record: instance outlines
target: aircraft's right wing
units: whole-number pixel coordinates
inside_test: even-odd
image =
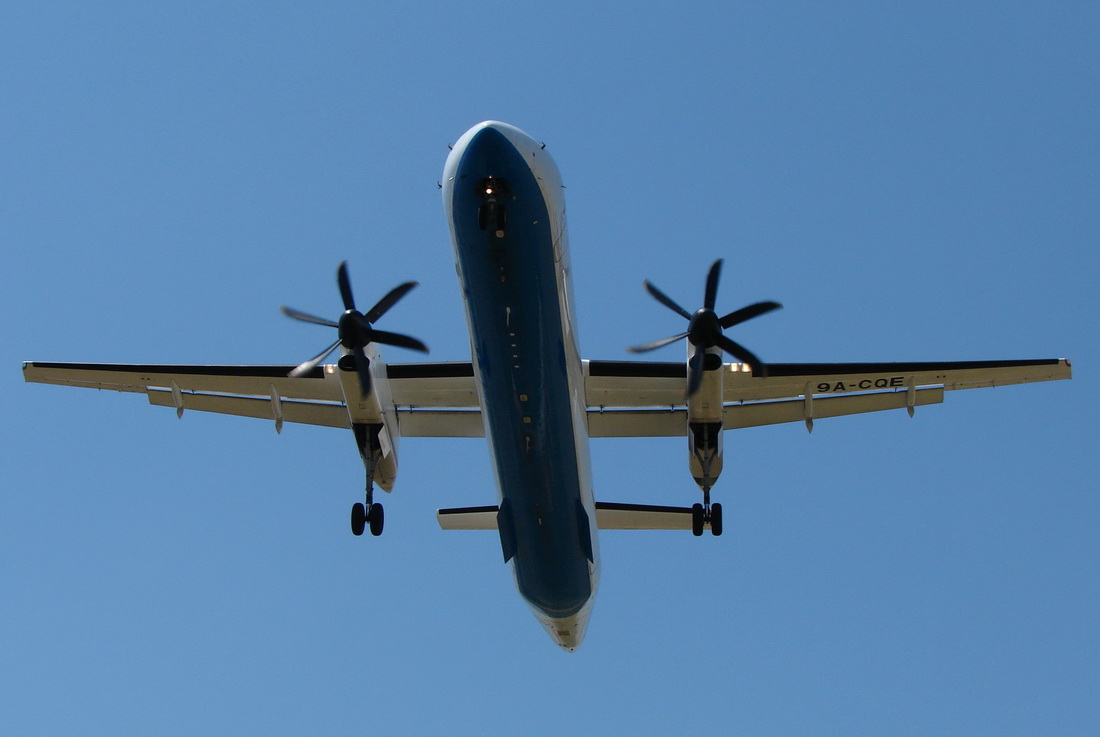
[[[336,365],[319,366],[302,376],[288,377],[294,365],[180,365],[25,362],[23,368],[25,381],[31,382],[145,394],[153,406],[174,407],[180,417],[185,409],[273,420],[280,431],[284,421],[349,429],[351,425]],[[399,420],[401,433],[405,436],[480,437],[484,432],[471,362],[435,362],[431,363],[391,364],[387,367],[387,383]]]
[[[913,409],[917,406],[942,402],[945,391],[1072,378],[1067,359],[1040,359],[1036,360],[891,363],[834,363],[768,364],[766,374],[753,372],[747,364],[731,363],[723,365],[723,428],[728,429],[801,421],[889,409]],[[586,398],[589,408],[589,432],[591,437],[678,436],[686,435],[686,367],[684,363],[586,361]]]
[[[152,405],[174,407],[180,417],[186,409],[274,420],[279,430],[283,421],[335,427],[350,427],[338,380],[320,367],[301,377],[287,377],[293,366],[269,366],[106,364],[42,362],[26,362],[23,366],[24,380],[31,382],[145,394]]]

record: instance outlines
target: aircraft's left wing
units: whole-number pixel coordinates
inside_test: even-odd
[[[815,419],[891,409],[913,409],[918,406],[942,402],[945,391],[1072,378],[1070,363],[1065,359],[1039,359],[1035,360],[878,363],[768,364],[766,375],[752,372],[747,364],[731,363],[722,366],[723,428],[730,429],[805,420],[809,426]],[[687,431],[686,368],[684,363],[585,361],[585,375],[590,437],[684,436]]]

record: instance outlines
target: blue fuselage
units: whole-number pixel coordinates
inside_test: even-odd
[[[483,418],[499,491],[498,526],[506,559],[512,560],[517,588],[558,643],[571,651],[580,643],[596,587],[598,555],[589,468],[582,375],[569,305],[570,291],[560,176],[550,157],[537,142],[511,126],[489,122],[474,127],[455,145],[445,170],[444,194],[466,307]]]

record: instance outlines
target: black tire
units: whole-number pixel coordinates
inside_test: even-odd
[[[692,506],[692,532],[694,536],[702,536],[704,527],[704,510],[702,504],[697,503]]]
[[[722,506],[719,502],[711,505],[711,531],[714,536],[720,536],[723,531]]]
[[[365,507],[362,503],[355,503],[352,508],[351,517],[351,529],[354,535],[361,536],[364,532],[367,521],[367,515]]]
[[[369,515],[370,531],[373,536],[381,536],[384,526],[384,509],[380,503],[371,504]]]

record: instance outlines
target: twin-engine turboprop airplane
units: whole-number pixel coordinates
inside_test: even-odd
[[[352,532],[382,534],[383,506],[374,500],[374,485],[390,492],[396,479],[400,437],[486,437],[497,481],[498,505],[438,510],[443,529],[496,529],[519,591],[556,643],[571,652],[582,642],[600,575],[597,529],[690,529],[696,535],[722,533],[722,505],[710,501],[710,491],[722,471],[722,430],[802,420],[810,430],[816,419],[888,409],[908,409],[940,402],[948,390],[1071,378],[1070,363],[1063,359],[931,363],[765,364],[722,332],[780,306],[773,302],[758,303],[721,316],[715,311],[721,261],[714,263],[705,282],[703,307],[691,313],[647,281],[646,288],[654,298],[689,321],[685,332],[631,349],[642,353],[686,338],[689,358],[683,363],[581,360],[576,346],[561,176],[544,146],[513,126],[485,121],[466,132],[452,149],[444,169],[443,192],[471,336],[472,361],[385,364],[379,343],[427,351],[417,339],[373,327],[416,283],[401,284],[364,313],[358,311],[345,264],[337,272],[344,313],[335,321],[283,307],[289,317],[338,329],[337,340],[316,357],[296,367],[24,363],[26,381],[145,393],[153,405],[240,415],[273,420],[278,432],[286,421],[352,429],[366,472],[366,499],[352,506]],[[704,497],[691,508],[595,502],[590,474],[589,437],[686,436],[689,468]],[[321,363],[338,346],[343,354],[336,364]],[[724,364],[723,351],[738,361]]]

